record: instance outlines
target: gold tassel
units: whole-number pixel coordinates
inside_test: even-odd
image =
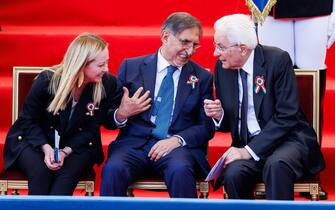
[[[263,11],[261,12],[258,8],[254,3],[252,0],[246,0],[246,3],[249,8],[249,9],[252,14],[254,22],[260,23],[262,25],[266,18],[270,12],[272,7],[276,4],[277,0],[269,0],[266,5]]]

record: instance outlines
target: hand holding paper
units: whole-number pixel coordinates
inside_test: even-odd
[[[55,155],[54,153],[55,157],[55,162],[58,163],[59,163],[59,149],[60,135],[59,137],[58,132],[59,131],[55,130],[55,147],[54,151]]]
[[[44,161],[47,166],[50,170],[58,170],[59,168],[59,164],[55,163],[54,156],[55,156],[54,154],[54,150],[49,144],[45,144],[41,146],[41,148],[44,153]]]
[[[221,157],[220,157],[211,170],[207,176],[205,180],[206,181],[208,181],[215,180],[221,176],[223,168],[224,168],[224,165],[226,158],[230,153],[229,151],[228,153],[226,153]]]

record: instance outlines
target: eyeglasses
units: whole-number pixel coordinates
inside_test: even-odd
[[[200,48],[202,46],[198,43],[196,43],[186,39],[177,38],[175,35],[173,35],[179,42],[184,49],[188,49],[193,48],[191,49],[195,51]]]
[[[220,52],[221,53],[225,53],[225,50],[226,52],[229,48],[239,46],[239,44],[235,44],[225,47],[221,45],[223,44],[218,44],[214,42],[213,41],[214,48]]]

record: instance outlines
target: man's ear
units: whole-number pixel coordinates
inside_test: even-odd
[[[242,54],[244,56],[248,54],[248,47],[244,44],[240,44],[241,55]]]
[[[166,30],[162,30],[161,33],[160,38],[161,36],[161,40],[163,44],[166,44],[170,35],[170,32]]]

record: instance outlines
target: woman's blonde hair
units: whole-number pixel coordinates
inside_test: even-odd
[[[66,53],[61,63],[50,68],[55,72],[51,80],[49,87],[49,91],[54,97],[47,109],[51,113],[55,114],[60,110],[64,110],[68,102],[72,100],[71,93],[74,88],[78,88],[83,84],[84,80],[84,73],[83,69],[91,62],[96,58],[97,54],[104,50],[108,45],[100,36],[88,33],[82,33],[74,39],[68,48]],[[102,84],[102,80],[98,82],[94,83],[93,90],[94,90],[93,97],[93,103],[97,106],[99,105],[102,98],[105,97],[105,91]]]

